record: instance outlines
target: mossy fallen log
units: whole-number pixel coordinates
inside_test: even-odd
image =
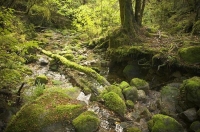
[[[50,51],[47,51],[40,48],[37,49],[39,50],[46,55],[52,58],[60,60],[60,62],[69,68],[72,68],[81,72],[83,72],[88,75],[92,77],[97,80],[100,84],[107,86],[111,84],[104,78],[104,77],[99,74],[94,70],[88,67],[84,66],[82,66],[74,62],[68,60],[64,57],[60,55],[51,53]]]

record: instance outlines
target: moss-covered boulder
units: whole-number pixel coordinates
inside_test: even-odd
[[[200,121],[195,121],[190,125],[190,129],[195,132],[200,132]]]
[[[131,87],[126,88],[123,90],[123,94],[126,100],[130,100],[134,102],[136,102],[138,99],[138,95],[137,88],[133,86],[129,86]]]
[[[120,88],[123,89],[124,89],[130,86],[128,82],[124,81],[122,81],[119,85]]]
[[[84,105],[80,102],[76,100],[73,100],[67,96],[66,92],[67,90],[56,88],[48,88],[50,89],[45,89],[43,95],[39,97],[34,101],[30,103],[23,106],[19,111],[12,119],[9,123],[5,131],[6,132],[32,132],[47,131],[51,132],[59,130],[61,131],[65,131],[67,126],[66,125],[71,123],[71,121],[79,115],[86,110],[86,105]]]
[[[103,98],[105,102],[105,106],[111,110],[113,110],[113,111],[121,116],[125,116],[124,115],[126,111],[126,106],[124,101],[119,95],[114,92],[109,92],[105,94],[104,93]]]
[[[137,78],[133,78],[130,82],[130,85],[133,86],[137,87],[138,90],[142,90],[145,91],[146,94],[148,94],[149,90],[149,83],[142,79]]]
[[[141,71],[140,67],[136,64],[129,64],[123,69],[123,73],[126,78],[130,81],[132,78],[136,77],[140,77],[141,76],[141,72],[139,71]]]
[[[72,124],[74,125],[76,132],[95,132],[98,128],[100,124],[100,120],[96,114],[94,112],[90,111],[87,111],[81,114],[76,118],[73,120]]]
[[[106,92],[114,92],[119,95],[123,100],[124,98],[122,93],[122,89],[119,87],[115,85],[111,85],[109,86],[108,86],[104,89],[106,89]]]
[[[172,117],[160,114],[156,114],[156,116],[155,114],[149,122],[148,120],[148,126],[150,131],[153,132],[183,132],[184,130],[181,124],[178,122],[173,118]]]
[[[178,104],[178,102],[177,98],[179,97],[180,93],[179,89],[175,87],[169,86],[164,86],[163,88],[162,86],[160,93],[161,91],[161,102],[160,106],[161,104],[160,110],[161,108],[161,113],[164,114],[175,117],[176,115],[177,110],[176,108]]]
[[[192,78],[185,80],[184,80],[180,90],[181,90],[181,96],[182,100],[186,102],[186,103],[189,107],[193,107],[197,106],[200,107],[200,77],[192,77]]]
[[[191,47],[181,48],[180,48],[178,52],[181,59],[183,61],[187,63],[193,64],[198,63],[200,62],[200,53],[199,55],[200,51],[200,46],[189,46]]]
[[[37,76],[35,80],[35,84],[47,84],[48,83],[48,79],[47,76],[43,75],[38,75],[40,76]]]

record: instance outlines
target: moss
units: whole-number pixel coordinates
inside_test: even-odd
[[[37,83],[43,84],[47,84],[48,82],[48,78],[44,75],[40,75],[38,76],[37,76],[35,80],[35,84],[39,84]]]
[[[145,91],[146,95],[147,94],[149,89],[149,85],[148,82],[145,81],[145,80],[137,78],[133,78],[130,82],[130,85],[133,86],[137,87],[138,90],[142,90]]]
[[[155,115],[151,118],[153,119],[148,122],[148,126],[151,131],[152,132],[183,132],[184,130],[181,124],[174,119],[174,118],[164,115],[160,114],[157,114]]]
[[[200,46],[190,46],[190,47],[178,49],[180,50],[178,52],[180,57],[184,62],[189,63],[196,64],[194,63],[199,63],[200,61],[200,53],[199,55],[200,51]]]
[[[72,122],[76,130],[76,132],[95,132],[98,128],[100,124],[100,120],[94,112],[90,111],[87,111],[81,114],[76,118],[72,121],[74,122]]]
[[[182,99],[186,101],[188,105],[192,105],[190,104],[200,107],[200,77],[192,77],[192,78],[185,80],[184,80],[180,90],[181,90],[181,95]]]
[[[130,86],[129,83],[125,82],[127,81],[122,81],[119,85],[120,88],[123,89],[124,89]]]
[[[122,93],[122,89],[115,85],[111,85],[106,87],[106,92],[114,92],[119,95],[123,100],[124,98]]]
[[[105,102],[105,106],[111,110],[112,110],[116,113],[122,116],[124,116],[124,115],[126,111],[126,107],[125,102],[121,99],[119,95],[113,92],[109,92],[105,94],[104,93],[103,98]]]
[[[133,86],[129,86],[131,87],[126,88],[123,90],[123,94],[126,100],[130,100],[134,102],[136,102],[138,98],[138,95],[137,88]]]
[[[61,85],[63,82],[59,80],[52,80],[52,84],[55,85]]]
[[[57,88],[52,88],[51,90],[47,90],[47,89],[44,90],[44,94],[32,102],[23,106],[20,110],[12,119],[9,123],[5,131],[8,132],[25,132],[29,131],[30,132],[41,131],[47,126],[52,125],[56,123],[62,123],[66,124],[70,122],[81,113],[86,110],[86,106],[83,105],[77,101],[71,100],[67,95],[65,90],[61,90],[61,89],[57,90]]]
[[[180,92],[178,88],[170,86],[164,86],[163,88],[162,86],[160,93],[161,91],[161,113],[168,115],[175,116],[176,114],[176,106],[178,102],[177,99],[180,95]]]
[[[129,108],[133,109],[134,107],[134,102],[130,100],[126,100],[126,106]]]
[[[67,53],[67,54],[64,55],[65,58],[69,60],[73,60],[74,59],[74,55],[72,54]]]
[[[193,27],[192,34],[200,34],[200,20],[196,21]]]
[[[133,78],[130,82],[131,87],[132,86],[139,87],[147,84],[148,83],[144,80],[137,78]]]
[[[139,128],[135,127],[130,127],[132,128],[127,128],[126,132],[142,132]]]
[[[196,121],[194,122],[190,125],[190,129],[196,132],[199,131],[200,131],[200,121]]]

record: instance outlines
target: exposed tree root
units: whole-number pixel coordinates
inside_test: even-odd
[[[60,60],[60,62],[69,68],[72,68],[81,72],[83,72],[88,75],[92,77],[97,80],[100,84],[105,85],[105,86],[110,85],[110,84],[104,77],[99,74],[94,70],[88,67],[84,66],[82,66],[74,62],[68,60],[64,57],[60,55],[51,53],[50,51],[47,51],[40,48],[38,48],[41,52],[50,57],[56,59]]]

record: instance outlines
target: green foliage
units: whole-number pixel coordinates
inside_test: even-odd
[[[23,97],[25,102],[27,103],[28,102],[32,102],[33,101],[38,97],[42,95],[45,88],[45,85],[40,83],[39,83],[34,87],[30,88],[27,92],[27,94],[26,92],[24,96]]]
[[[31,73],[29,69],[24,65],[25,59],[23,58],[26,53],[28,52],[28,48],[37,46],[37,42],[31,41],[27,41],[26,39],[26,35],[22,33],[24,33],[24,27],[21,21],[15,17],[15,16],[12,9],[9,9],[1,8],[0,15],[0,54],[1,52],[0,61],[0,89],[4,88],[13,90],[20,84],[21,84],[24,79],[25,75],[29,74]]]
[[[101,34],[103,34],[114,27],[119,25],[119,10],[118,1],[116,0],[106,1],[108,0],[98,0],[94,3],[92,3],[84,5],[79,6],[75,11],[74,17],[73,24],[77,30],[78,31],[83,33],[87,32],[89,37],[92,38],[97,36]]]
[[[195,10],[195,1],[191,1],[173,0],[164,0],[160,1],[156,0],[152,0],[151,2],[147,2],[146,7],[144,13],[143,21],[144,25],[145,25],[151,28],[155,28],[157,30],[166,30],[172,33],[177,33],[190,32],[192,31],[191,28],[195,19],[196,15]],[[177,23],[178,21],[178,25]]]

